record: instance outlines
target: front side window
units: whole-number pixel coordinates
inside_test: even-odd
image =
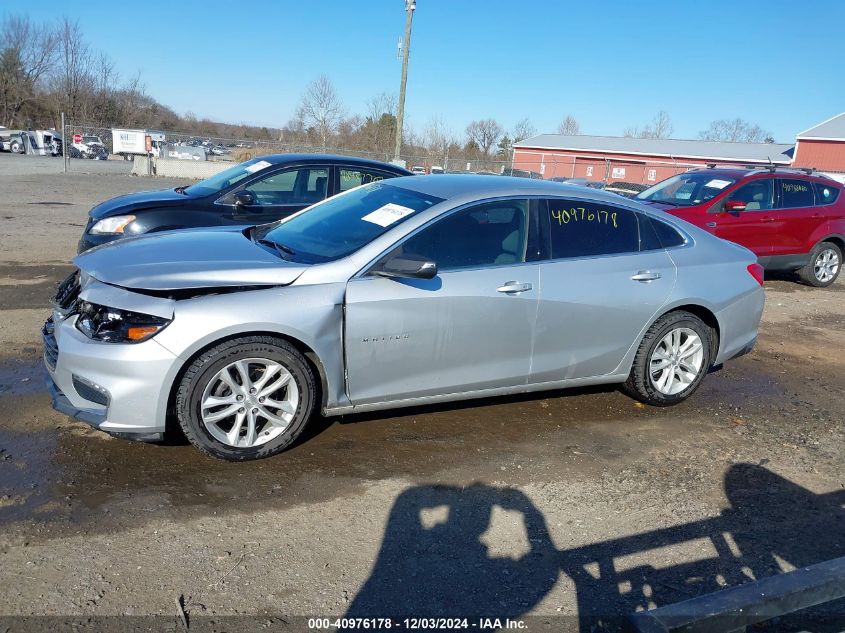
[[[515,264],[525,262],[528,250],[528,217],[529,201],[524,199],[486,203],[460,211],[438,221],[404,242],[401,248],[401,253],[421,256],[435,262],[441,271],[490,266]]]
[[[267,240],[276,244],[289,260],[304,263],[318,263],[336,260],[352,253],[414,215],[442,201],[444,199],[378,182],[368,185],[328,199],[320,204],[288,219],[260,227],[253,236],[255,240]]]
[[[710,200],[735,183],[735,179],[720,174],[695,172],[688,172],[683,174],[676,175],[649,188],[637,195],[635,199],[677,206],[688,206],[697,205]]]
[[[184,192],[192,196],[205,196],[220,192],[246,179],[254,174],[271,167],[273,164],[260,158],[256,158],[231,167],[208,178],[185,188]]]
[[[252,192],[258,205],[312,204],[324,199],[327,193],[328,175],[328,169],[324,167],[304,167],[275,173],[245,186],[242,190]]]
[[[729,195],[725,200],[736,200],[745,202],[745,211],[768,210],[773,208],[773,180],[770,178],[763,178],[754,180],[740,187]]]
[[[839,188],[830,184],[814,183],[816,197],[816,205],[824,205],[833,203],[837,199],[839,192]]]
[[[361,185],[383,180],[385,176],[382,172],[368,169],[348,168],[341,167],[339,170],[339,191],[345,191]]]
[[[780,208],[792,208],[809,207],[814,205],[813,182],[794,179],[779,179],[780,203]]]
[[[639,252],[639,230],[636,212],[614,206],[590,202],[561,199],[549,199],[545,213],[549,223],[551,259],[597,256]]]

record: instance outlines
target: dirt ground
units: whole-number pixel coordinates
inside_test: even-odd
[[[820,291],[783,279],[766,281],[767,304],[757,350],[708,376],[696,396],[669,410],[643,407],[612,388],[566,391],[314,421],[305,440],[285,454],[261,462],[235,465],[208,459],[186,444],[150,445],[112,439],[51,410],[45,387],[39,333],[55,283],[67,274],[88,209],[97,201],[126,192],[180,184],[116,174],[14,175],[0,164],[0,616],[41,615],[81,616],[158,615],[178,628],[176,600],[182,595],[186,615],[195,622],[226,616],[263,616],[268,623],[291,622],[293,616],[392,615],[480,615],[530,619],[539,630],[614,628],[616,617],[845,555],[845,439],[842,426],[845,382],[845,281]],[[840,602],[829,617],[845,617]]]

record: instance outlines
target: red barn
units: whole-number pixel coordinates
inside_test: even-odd
[[[771,163],[788,167],[792,162],[793,144],[724,142],[695,140],[661,139],[576,135],[542,134],[514,144],[513,168],[537,172],[544,178],[582,178],[612,182],[621,181],[645,184],[652,184],[689,169],[709,164],[726,165],[765,165]]]
[[[797,135],[794,163],[795,167],[814,167],[820,171],[837,172],[845,172],[845,113],[841,113]]]

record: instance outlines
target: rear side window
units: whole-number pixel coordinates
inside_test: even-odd
[[[839,194],[839,188],[830,184],[814,183],[816,198],[816,205],[824,205],[834,203]]]
[[[642,214],[639,215],[640,233],[640,251],[657,250],[679,246],[684,244],[687,240],[678,231],[669,225],[661,221]]]
[[[383,172],[366,169],[347,168],[341,167],[339,170],[339,190],[344,191],[365,184],[382,180],[387,176]]]
[[[795,179],[781,179],[779,182],[780,198],[780,204],[781,208],[789,208],[808,207],[814,205],[814,200],[813,183]]]
[[[583,257],[639,252],[639,235],[637,214],[629,210],[613,206],[580,201],[548,199],[547,210],[550,232],[551,259]]]

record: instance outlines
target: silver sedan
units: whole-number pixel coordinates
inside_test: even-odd
[[[617,383],[634,398],[657,407],[678,403],[693,394],[710,368],[749,351],[754,344],[763,307],[762,271],[751,252],[662,213],[602,191],[528,179],[440,175],[402,178],[361,186],[271,225],[168,232],[123,240],[76,257],[77,272],[60,287],[52,315],[44,328],[45,361],[51,376],[54,406],[106,432],[136,439],[157,440],[172,422],[202,451],[222,459],[245,460],[273,455],[291,444],[317,412],[328,415],[576,386]]]

